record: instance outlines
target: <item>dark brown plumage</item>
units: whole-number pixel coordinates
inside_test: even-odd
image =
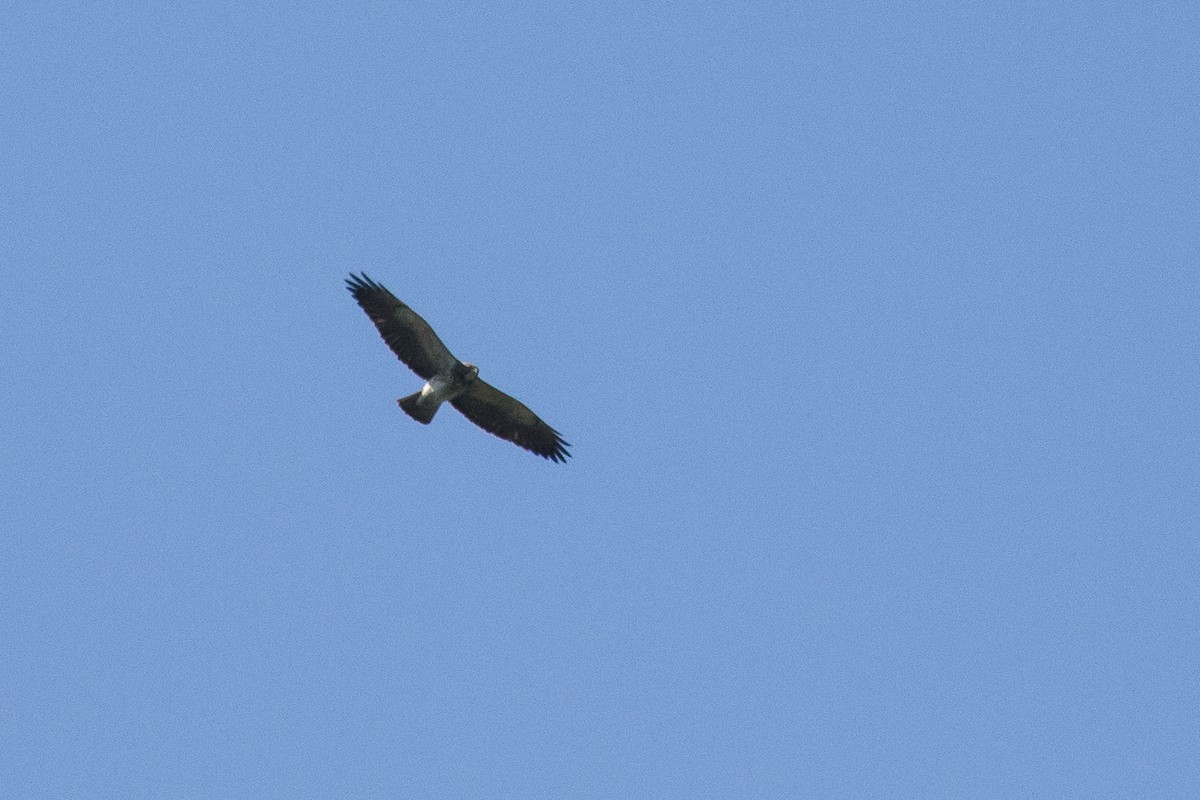
[[[375,325],[383,339],[401,361],[427,382],[422,390],[399,401],[402,409],[418,421],[428,424],[443,401],[448,401],[477,426],[551,461],[564,462],[570,454],[566,448],[570,446],[560,435],[523,404],[480,379],[476,366],[457,360],[426,321],[384,287],[364,275],[351,275],[347,282],[347,288]]]

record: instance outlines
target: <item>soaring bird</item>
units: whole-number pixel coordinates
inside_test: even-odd
[[[401,361],[426,382],[420,391],[397,400],[401,409],[418,422],[429,425],[442,403],[447,401],[477,426],[551,461],[564,462],[570,454],[566,448],[570,446],[558,433],[519,401],[478,378],[479,369],[473,364],[459,361],[449,350],[426,321],[387,289],[366,276],[351,274],[346,283],[349,291],[377,328],[382,338]]]

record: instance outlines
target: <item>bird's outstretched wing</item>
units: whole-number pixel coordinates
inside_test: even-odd
[[[364,274],[357,276],[352,274],[345,282],[354,298],[375,325],[383,339],[401,361],[423,379],[428,380],[436,374],[450,370],[458,361],[426,321],[383,286],[373,281]]]
[[[564,462],[570,454],[566,448],[571,446],[562,439],[561,435],[538,417],[525,405],[480,379],[476,377],[462,393],[451,399],[450,403],[475,424],[494,435],[512,442],[538,455],[556,462]]]

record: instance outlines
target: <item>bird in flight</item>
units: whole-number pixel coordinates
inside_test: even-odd
[[[447,401],[480,428],[551,461],[565,462],[570,444],[521,402],[495,388],[478,377],[478,366],[458,360],[443,343],[428,323],[387,289],[366,276],[352,274],[346,281],[348,290],[376,327],[385,342],[402,362],[426,382],[420,391],[398,400],[401,410],[420,423],[429,424],[443,402]]]

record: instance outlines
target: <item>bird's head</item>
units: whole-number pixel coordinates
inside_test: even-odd
[[[467,373],[465,377],[469,380],[473,380],[478,377],[479,369],[476,365],[464,361],[463,366],[467,368]]]

